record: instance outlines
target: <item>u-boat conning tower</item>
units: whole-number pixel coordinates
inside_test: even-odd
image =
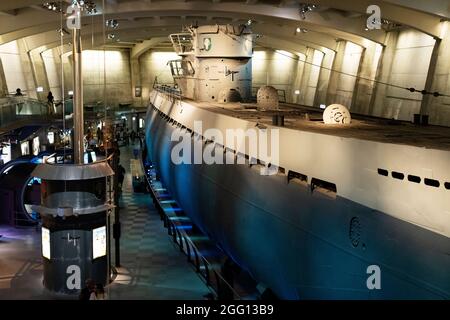
[[[176,52],[183,59],[169,61],[172,74],[183,96],[190,99],[199,101],[224,103],[231,102],[237,102],[250,99],[251,95],[252,68],[251,61],[253,50],[253,37],[250,28],[246,25],[235,26],[231,25],[207,25],[209,26],[189,27],[187,32],[169,35]]]

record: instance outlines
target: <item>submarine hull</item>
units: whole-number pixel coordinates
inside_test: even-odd
[[[201,230],[225,250],[227,254],[259,282],[270,288],[282,299],[450,299],[450,242],[449,238],[339,196],[331,197],[312,190],[307,184],[288,182],[285,175],[261,176],[258,166],[240,165],[174,164],[171,160],[171,151],[178,141],[171,141],[172,134],[180,128],[168,122],[153,105],[149,106],[146,122],[146,134],[147,156],[156,166],[163,183],[187,214]],[[379,280],[374,280],[374,267],[379,269]]]

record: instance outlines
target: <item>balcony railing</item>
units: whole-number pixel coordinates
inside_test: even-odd
[[[38,100],[33,99],[25,97],[16,97],[12,97],[0,98],[0,127],[6,126],[20,120],[23,120],[31,117],[33,118],[37,116],[40,117],[46,117],[50,114],[50,110],[48,105]]]

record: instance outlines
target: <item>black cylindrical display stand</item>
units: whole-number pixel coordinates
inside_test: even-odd
[[[44,216],[42,227],[48,230],[50,236],[49,240],[50,244],[50,257],[44,257],[44,284],[45,288],[53,292],[67,294],[77,294],[79,290],[83,287],[87,279],[91,279],[96,283],[100,283],[104,286],[108,284],[108,270],[107,233],[107,212],[103,212],[75,217],[69,217],[64,219],[60,217]]]
[[[52,293],[70,295],[78,295],[88,279],[97,284],[108,285],[110,276],[109,253],[109,213],[114,206],[110,195],[108,195],[107,180],[113,173],[107,162],[101,162],[85,165],[54,165],[44,164],[37,167],[32,175],[42,179],[41,190],[41,205],[33,208],[42,215],[42,235],[43,281],[44,287]]]

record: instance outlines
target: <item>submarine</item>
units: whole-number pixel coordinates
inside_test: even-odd
[[[324,110],[279,102],[276,90],[270,87],[259,88],[256,103],[251,100],[253,35],[249,25],[206,25],[190,27],[181,33],[169,35],[173,46],[180,59],[168,62],[175,82],[173,87],[155,84],[150,96],[146,118],[145,139],[148,160],[154,164],[162,182],[184,211],[205,234],[226,252],[229,257],[263,286],[272,290],[278,298],[287,300],[308,299],[450,299],[450,147],[435,143],[436,136],[449,136],[447,128],[433,128],[433,136],[425,134],[430,129],[403,123],[392,125],[387,120],[352,115],[342,106],[331,106]]]

